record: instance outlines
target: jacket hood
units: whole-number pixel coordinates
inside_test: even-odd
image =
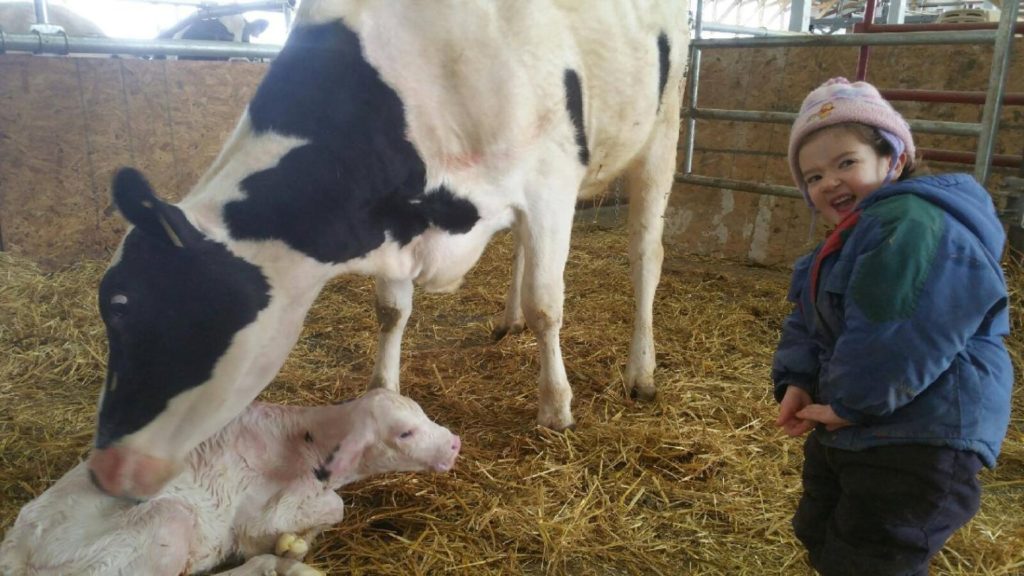
[[[1002,253],[1005,240],[1005,231],[1002,223],[999,219],[990,194],[971,175],[961,173],[918,177],[894,183],[882,187],[863,201],[859,208],[865,209],[873,204],[888,198],[903,194],[913,194],[941,208],[967,228],[979,239],[995,261],[999,261]]]

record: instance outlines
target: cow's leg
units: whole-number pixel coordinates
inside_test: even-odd
[[[515,227],[513,227],[513,238],[515,249],[511,282],[506,296],[504,313],[502,321],[492,332],[492,338],[496,341],[500,340],[509,334],[517,334],[525,328],[525,322],[522,307],[522,289],[525,258],[523,247]]]
[[[377,277],[375,281],[376,293],[376,309],[379,325],[378,350],[370,388],[383,388],[399,392],[400,388],[400,357],[402,336],[412,310],[413,282],[409,279],[392,279]]]
[[[656,289],[659,282],[664,253],[662,242],[664,216],[674,177],[679,124],[678,112],[679,108],[678,95],[672,90],[667,90],[658,121],[647,151],[625,174],[625,185],[630,197],[629,208],[629,252],[631,277],[634,293],[634,328],[625,378],[631,397],[643,400],[654,400],[656,389],[653,377],[655,365],[655,353],[653,331],[653,305]]]
[[[524,251],[524,264],[522,305],[526,323],[537,339],[540,353],[538,424],[556,430],[563,430],[573,425],[571,410],[572,393],[568,382],[560,348],[560,330],[563,318],[564,280],[564,269],[568,254],[576,192],[583,174],[581,169],[578,173],[563,171],[564,178],[548,178],[538,183],[536,189],[546,191],[529,197],[525,215],[518,219],[517,233]]]

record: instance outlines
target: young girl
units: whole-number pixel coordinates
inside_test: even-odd
[[[982,466],[993,467],[1009,423],[1012,368],[1003,340],[1009,329],[1007,290],[999,261],[1005,236],[988,193],[968,174],[908,178],[914,167],[914,142],[907,123],[870,84],[835,78],[811,92],[804,101],[790,136],[789,160],[796,183],[813,209],[835,228],[816,250],[796,263],[789,295],[796,308],[785,321],[772,369],[775,397],[781,404],[777,424],[793,437],[812,431],[804,445],[803,494],[792,522],[797,536],[808,550],[811,564],[823,575],[928,575],[929,559],[979,510],[980,490],[977,474]]]

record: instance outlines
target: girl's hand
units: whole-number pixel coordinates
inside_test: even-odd
[[[815,426],[815,422],[800,417],[799,412],[809,406],[813,406],[811,396],[805,391],[799,387],[791,385],[787,387],[785,395],[780,404],[780,411],[775,425],[782,427],[787,435],[795,437],[805,434]]]
[[[829,405],[815,404],[809,404],[797,412],[796,416],[810,422],[824,424],[828,431],[832,431],[852,425],[852,423],[836,415],[833,409]]]

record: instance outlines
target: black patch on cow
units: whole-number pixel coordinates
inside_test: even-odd
[[[358,37],[340,22],[295,28],[249,104],[249,116],[255,133],[275,132],[300,137],[310,142],[287,152],[276,166],[248,176],[240,183],[246,198],[226,204],[223,215],[234,238],[260,240],[280,239],[291,247],[325,263],[338,263],[362,256],[383,244],[388,236],[405,244],[432,225],[453,233],[468,232],[479,218],[476,206],[445,189],[425,190],[425,165],[407,138],[403,102],[363,58]]]
[[[567,69],[564,74],[564,85],[566,93],[566,105],[574,128],[579,160],[584,165],[589,164],[589,152],[584,124],[582,87],[578,75],[573,69]]]
[[[257,314],[269,304],[269,284],[259,269],[230,253],[223,244],[204,239],[179,247],[137,226],[125,238],[121,259],[105,273],[99,287],[99,309],[106,326],[109,346],[108,383],[116,376],[118,384],[111,390],[109,384],[100,407],[96,446],[102,448],[140,429],[157,417],[172,398],[209,380],[217,362],[224,354],[236,333],[255,320]],[[113,302],[114,295],[124,296]]]
[[[670,46],[668,36],[663,32],[659,34],[657,41],[659,58],[659,82],[658,91],[659,97],[658,110],[660,110],[660,105],[664,95],[664,91],[668,80],[668,76],[670,68]]]
[[[216,18],[209,18],[207,19],[202,19],[189,26],[181,36],[182,40],[195,40],[231,42],[235,40],[234,36],[220,20]],[[222,57],[200,56],[183,56],[179,59],[186,60],[227,60]]]

